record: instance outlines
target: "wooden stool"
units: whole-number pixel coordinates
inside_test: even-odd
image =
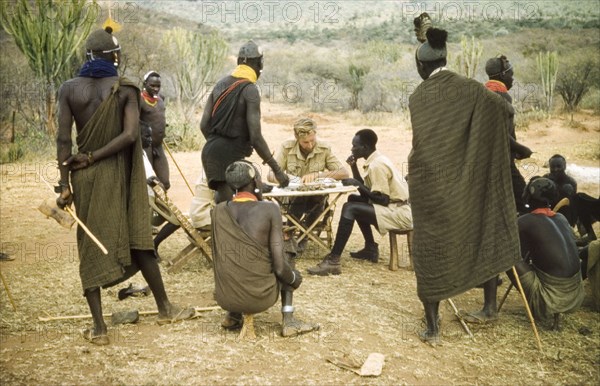
[[[253,314],[249,314],[243,313],[243,325],[239,335],[238,339],[242,341],[247,340],[256,340],[256,336],[254,327],[254,323]]]
[[[409,270],[413,270],[412,251],[412,243],[413,233],[412,229],[410,230],[393,230],[389,231],[390,250],[390,254],[389,269],[393,271],[398,270],[399,252],[398,254],[398,245],[396,235],[406,235],[407,237],[408,250],[409,260],[409,264],[406,268]]]

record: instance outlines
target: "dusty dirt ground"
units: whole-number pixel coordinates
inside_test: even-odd
[[[512,290],[496,324],[470,326],[476,339],[468,338],[445,301],[441,306],[443,345],[435,349],[420,342],[416,334],[422,330],[422,306],[417,298],[414,273],[406,270],[388,271],[388,237],[379,239],[382,258],[378,264],[353,261],[347,253],[363,243],[357,229],[343,256],[343,275],[335,277],[308,277],[295,295],[296,316],[322,325],[321,331],[290,339],[280,337],[280,303],[255,318],[259,339],[254,342],[238,341],[237,333],[220,330],[221,310],[204,312],[196,319],[174,325],[158,327],[155,316],[142,317],[136,325],[109,326],[111,346],[96,347],[81,339],[80,331],[92,323],[89,319],[41,322],[39,316],[88,314],[87,304],[81,294],[74,232],[60,227],[52,220],[45,219],[34,207],[51,195],[36,173],[56,182],[57,174],[51,160],[37,163],[1,165],[0,232],[1,249],[16,259],[0,265],[17,308],[14,312],[4,289],[0,289],[0,382],[6,384],[453,384],[596,384],[600,383],[600,315],[590,309],[589,288],[583,308],[565,318],[563,333],[550,332],[546,326],[538,325],[544,350],[539,351],[518,293]],[[522,165],[526,177],[547,172],[544,163],[555,152],[565,155],[571,167],[581,173],[579,190],[595,196],[599,195],[597,154],[600,125],[598,116],[579,114],[577,129],[570,126],[564,117],[531,124],[527,130],[518,132],[520,140],[535,150],[534,157]],[[373,125],[358,113],[338,114],[311,114],[319,123],[319,138],[332,144],[334,151],[342,161],[349,155],[350,142],[355,130],[370,126],[380,135],[379,149],[403,169],[410,149],[411,131],[405,122],[390,122],[387,126]],[[213,306],[213,272],[199,256],[194,258],[177,274],[162,272],[167,290],[173,302],[195,306]],[[291,134],[291,121],[306,112],[284,106],[263,103],[263,132],[272,149]],[[364,378],[326,362],[328,357],[342,357],[362,361],[373,351],[386,355],[382,375],[376,378]],[[103,291],[104,313],[132,309],[155,310],[152,297],[117,300],[117,292],[125,284]],[[201,171],[200,152],[174,154],[188,180],[195,180]],[[190,193],[172,163],[172,198],[185,212],[189,206]],[[453,299],[460,309],[475,310],[482,306],[482,290],[474,289]],[[160,247],[164,259],[173,258],[188,242],[180,230]],[[310,246],[296,264],[302,271],[318,262],[326,252]],[[128,282],[145,284],[139,274]],[[506,289],[506,280],[497,293],[499,299]]]

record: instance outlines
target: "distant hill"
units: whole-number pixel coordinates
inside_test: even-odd
[[[320,41],[349,39],[363,41],[375,39],[411,42],[412,38],[412,20],[422,12],[428,12],[436,25],[444,26],[455,37],[465,34],[476,36],[509,34],[524,28],[569,29],[600,28],[600,3],[596,0],[568,1],[551,0],[522,2],[514,1],[352,1],[191,1],[153,0],[139,3],[141,7],[167,13],[190,21],[215,27],[232,40],[239,40],[250,36],[263,39],[285,38],[291,42],[298,40]]]

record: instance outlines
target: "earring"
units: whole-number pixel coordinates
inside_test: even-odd
[[[254,189],[254,193],[258,194],[259,192],[260,194],[260,189],[256,188]]]
[[[118,55],[115,53],[113,53],[114,59],[114,63],[113,63],[115,67],[118,67],[119,62],[118,61]]]

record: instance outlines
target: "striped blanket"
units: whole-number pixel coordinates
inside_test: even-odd
[[[511,187],[509,147],[506,103],[501,97],[485,88],[482,84],[445,70],[438,73],[421,83],[409,99],[413,135],[412,150],[409,159],[409,175],[408,179],[414,225],[413,255],[419,299],[428,302],[439,301],[459,294],[510,268],[520,257],[515,204]]]
[[[71,173],[75,208],[79,217],[108,250],[108,255],[104,255],[96,245],[79,226],[77,232],[77,241],[80,260],[80,276],[84,290],[116,283],[123,277],[124,267],[132,264],[130,249],[153,250],[148,199],[142,155],[141,141],[138,135],[138,140],[131,146],[113,156],[101,160],[88,167]],[[112,88],[111,95],[101,104],[87,124],[77,134],[77,144],[80,152],[84,153],[102,148],[123,131],[122,108],[119,104],[119,91],[122,86],[137,87],[125,78],[120,78]]]
[[[218,304],[224,309],[231,312],[246,313],[257,313],[265,311],[277,301],[280,290],[280,285],[273,271],[271,254],[268,248],[260,244],[245,231],[232,216],[225,201],[215,207],[212,212],[212,224],[213,234],[212,243],[214,258],[215,298]]]

